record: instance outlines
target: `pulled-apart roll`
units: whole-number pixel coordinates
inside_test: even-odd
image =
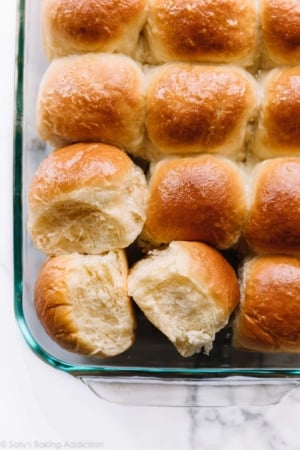
[[[261,116],[259,121],[258,128],[254,142],[253,148],[254,152],[259,158],[264,159],[279,156],[289,156],[300,155],[300,66],[294,67],[277,68],[270,71],[263,81],[262,104]]]
[[[139,34],[144,24],[146,16],[147,0],[42,0],[42,26],[44,47],[48,60],[73,53],[96,52],[114,52],[132,54],[137,45]]]
[[[252,175],[252,181],[250,197],[249,212],[244,229],[244,235],[251,249],[257,253],[266,254],[270,253],[272,254],[281,253],[291,255],[300,255],[300,158],[294,157],[287,158],[276,158],[264,161],[257,165]]]
[[[241,283],[242,288],[240,308],[234,322],[233,332],[233,342],[234,346],[262,352],[300,352],[300,260],[297,258],[281,256],[265,256],[252,259],[244,264]]]
[[[153,159],[166,155],[186,155],[192,153],[217,153],[237,159],[243,158],[248,125],[255,117],[257,109],[257,88],[253,77],[242,69],[231,66],[203,66],[195,64],[181,63],[169,63],[153,70],[148,75],[146,106],[146,128],[150,143],[147,155],[148,159]]]
[[[59,149],[50,154],[41,164],[34,175],[29,191],[28,229],[34,244],[39,250],[49,255],[55,255],[74,252],[92,254],[96,254],[110,250],[127,247],[137,238],[144,224],[148,190],[145,177],[141,169],[135,165],[124,152],[114,147],[101,144],[87,144],[81,143]]]
[[[156,62],[164,62],[173,60],[224,63],[234,63],[243,66],[249,66],[253,64],[256,54],[258,38],[258,18],[255,0],[149,0],[149,11],[146,26],[146,36],[152,58]]]
[[[150,190],[145,225],[140,240],[142,246],[158,246],[175,240],[202,241],[221,249],[232,247],[239,239],[246,216],[247,210],[245,180],[244,174],[236,164],[227,159],[210,155],[203,155],[193,158],[179,158],[162,160],[156,165],[150,180]]]
[[[265,53],[265,57],[270,64],[274,65],[291,65],[300,64],[300,5],[299,0],[261,0],[261,15],[262,37]]]
[[[140,67],[130,58],[124,55],[102,54],[72,55],[54,60],[49,66],[44,75],[40,85],[37,101],[37,127],[40,138],[54,146],[60,146],[77,142],[102,142],[118,146],[133,151],[142,143],[144,131],[144,78]]]
[[[226,325],[230,315],[239,301],[239,285],[234,271],[227,261],[215,250],[205,244],[193,242],[172,242],[167,249],[153,251],[144,259],[140,261],[131,269],[128,279],[128,291],[148,319],[171,341],[182,356],[187,357],[199,352],[203,349],[207,354],[211,350],[216,333]]]
[[[39,319],[47,334],[62,347],[69,351],[85,355],[100,357],[109,357],[118,355],[128,349],[134,343],[136,322],[132,305],[127,293],[127,261],[123,251],[114,251],[99,255],[83,255],[73,254],[57,256],[46,261],[42,267],[36,282],[34,294],[35,308]]]

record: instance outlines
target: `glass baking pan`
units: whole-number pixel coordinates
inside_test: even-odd
[[[51,150],[45,143],[40,141],[35,128],[35,105],[38,86],[47,64],[43,53],[40,26],[40,2],[35,0],[19,0],[19,6],[16,71],[15,145],[14,150],[14,255],[15,313],[17,322],[28,345],[41,359],[53,367],[69,373],[85,382],[98,396],[113,401],[129,404],[196,406],[212,406],[252,404],[265,404],[277,402],[300,383],[300,355],[274,354],[267,354],[237,350],[231,346],[231,329],[230,324],[217,335],[213,349],[209,356],[201,354],[188,358],[183,358],[177,353],[172,344],[145,319],[139,312],[136,342],[130,350],[119,356],[109,359],[98,359],[91,357],[85,357],[67,352],[54,343],[43,330],[35,314],[33,303],[33,288],[39,268],[44,258],[33,246],[26,229],[27,217],[27,194],[29,182],[39,164]]]

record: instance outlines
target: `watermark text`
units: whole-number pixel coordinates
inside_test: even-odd
[[[64,440],[66,441],[36,440],[0,440],[0,449],[18,449],[31,450],[29,449],[59,450],[63,449],[66,450],[70,449],[97,450],[105,450],[104,442],[94,441],[72,441]]]

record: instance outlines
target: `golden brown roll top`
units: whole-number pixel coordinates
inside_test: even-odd
[[[207,354],[211,349],[216,333],[227,324],[230,315],[239,301],[239,285],[235,274],[231,266],[217,251],[202,243],[190,242],[171,242],[167,249],[153,251],[144,259],[140,261],[131,269],[128,279],[128,291],[149,320],[173,343],[180,354],[185,357],[198,353],[203,349]]]
[[[300,5],[299,0],[261,0],[261,18],[262,36],[266,59],[273,64],[284,65],[293,65],[300,64]]]
[[[126,247],[132,243],[140,233],[144,223],[148,189],[144,174],[131,160],[124,152],[114,147],[101,144],[76,144],[56,150],[41,163],[34,176],[29,191],[28,230],[36,247],[41,251],[50,255],[55,255],[73,252],[95,254],[114,249]]]
[[[278,156],[300,155],[300,66],[296,67],[280,68],[270,71],[263,82],[262,103],[261,115],[255,140],[253,149],[256,154],[262,159]]]
[[[62,347],[69,351],[85,355],[100,357],[108,357],[117,355],[128,349],[134,343],[136,322],[131,302],[127,294],[127,260],[122,250],[98,255],[83,255],[73,254],[57,256],[46,261],[42,267],[36,282],[34,294],[35,308],[40,321],[48,335]]]
[[[42,25],[44,49],[49,60],[54,58],[76,53],[101,52],[114,52],[132,54],[137,46],[138,38],[146,17],[147,0],[43,0],[42,17]]]
[[[300,158],[294,157],[287,158],[276,158],[264,161],[257,166],[253,173],[249,213],[244,230],[244,235],[249,245],[255,252],[264,254],[271,253],[281,253],[293,255],[300,255]]]
[[[240,158],[243,153],[243,149],[248,124],[255,115],[257,106],[256,85],[253,78],[243,70],[232,66],[205,66],[182,63],[170,63],[153,70],[148,76],[146,108],[146,125],[148,137],[150,141],[148,148],[148,158],[154,159],[160,155],[200,153],[218,153],[236,158]]]
[[[233,344],[238,347],[264,352],[300,352],[300,262],[298,258],[279,256],[266,256],[256,258],[247,262],[243,269],[241,300],[240,308],[234,323]]]
[[[235,164],[228,160],[210,155],[204,155],[193,158],[180,158],[165,160],[158,163],[152,175],[150,182],[150,192],[145,224],[141,238],[142,245],[149,245],[156,246],[176,240],[197,241],[203,241],[221,249],[229,248],[238,241],[247,211],[245,182],[242,171]]]
[[[101,54],[86,54],[84,55],[73,55],[54,60],[48,68],[41,82],[37,102],[37,127],[40,138],[54,146],[59,146],[75,142],[102,142],[133,150],[140,145],[143,138],[144,118],[144,79],[140,67],[130,58],[123,55]]]
[[[152,58],[157,62],[176,61],[192,61],[222,63],[234,63],[243,66],[253,65],[257,48],[258,32],[258,17],[256,9],[256,1],[250,0],[149,0],[149,11],[146,26],[146,37],[149,45]]]

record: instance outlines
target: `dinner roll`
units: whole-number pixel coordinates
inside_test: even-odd
[[[99,51],[108,52],[118,52],[128,54],[132,54],[137,44],[138,38],[146,17],[146,0],[42,0],[42,25],[44,49],[49,60],[54,58],[74,53],[95,52]]]
[[[73,252],[95,254],[118,248],[125,248],[135,240],[143,227],[148,190],[144,174],[131,160],[125,153],[114,147],[101,144],[87,144],[81,143],[58,149],[49,155],[41,164],[34,175],[29,191],[28,229],[34,244],[41,251],[50,255],[55,255]]]
[[[46,261],[42,267],[35,284],[34,298],[37,315],[47,334],[62,347],[69,351],[81,354],[100,357],[108,357],[117,355],[125,351],[133,344],[135,336],[134,330],[136,323],[132,305],[127,293],[127,262],[123,251],[118,250],[99,255],[87,255],[71,254],[54,257]]]
[[[256,155],[263,159],[277,156],[300,155],[300,66],[291,68],[279,68],[271,70],[263,82],[263,99],[261,116],[253,148]]]
[[[179,158],[166,160],[159,162],[153,172],[150,182],[150,191],[145,224],[140,240],[141,245],[148,246],[156,246],[176,240],[195,241],[203,241],[220,249],[225,249],[233,246],[238,241],[247,211],[245,182],[242,171],[231,161],[210,155],[203,155],[193,158]]]
[[[261,14],[262,36],[266,54],[265,56],[271,63],[280,65],[283,64],[291,65],[300,64],[300,5],[299,0],[261,0]]]
[[[140,67],[130,58],[123,55],[101,54],[86,54],[84,55],[73,55],[54,60],[46,70],[40,85],[37,101],[37,127],[40,138],[54,146],[60,146],[76,142],[102,142],[134,150],[141,142],[143,138],[144,116],[144,79]]]
[[[251,0],[149,0],[149,12],[146,27],[146,36],[152,56],[156,62],[164,62],[174,60],[225,63],[234,63],[244,66],[249,66],[253,64],[257,46],[258,28],[258,16],[256,10],[256,2]]]
[[[149,75],[146,104],[146,126],[149,140],[153,144],[148,148],[149,159],[155,159],[159,153],[163,155],[175,154],[204,153],[202,152],[216,153],[237,158],[241,157],[248,124],[255,116],[257,103],[256,98],[256,84],[251,76],[243,70],[233,66],[206,66],[184,63],[169,63],[153,70]],[[151,147],[156,147],[156,153]]]
[[[262,352],[300,352],[300,260],[295,257],[275,256],[256,257],[245,263],[243,270],[241,300],[240,308],[234,322],[233,333],[233,345],[239,347]]]
[[[145,259],[140,261],[131,269],[128,279],[128,291],[148,319],[171,341],[182,356],[187,357],[199,352],[203,349],[207,354],[211,350],[216,333],[226,325],[230,315],[239,301],[239,285],[234,271],[227,261],[215,250],[204,244],[193,242],[172,242],[167,249],[154,251]]]
[[[300,158],[294,157],[287,158],[276,158],[264,161],[256,166],[253,175],[249,213],[244,230],[244,235],[249,245],[255,252],[264,254],[271,253],[281,253],[293,255],[300,255]]]

